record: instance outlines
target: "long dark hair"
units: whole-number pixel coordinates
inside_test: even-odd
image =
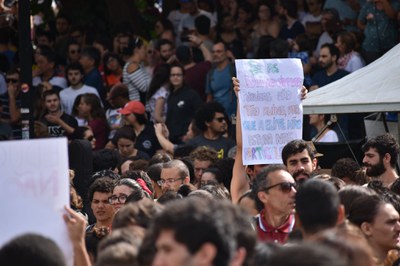
[[[73,105],[72,112],[71,112],[73,116],[78,116],[79,112],[78,107],[82,97],[82,94],[81,94],[77,96],[74,101]]]
[[[159,66],[155,72],[151,81],[149,87],[146,97],[146,101],[148,101],[163,85],[169,81],[170,71],[171,68],[169,64],[163,64]]]
[[[93,119],[99,118],[105,120],[106,118],[104,109],[102,108],[100,100],[97,95],[90,93],[84,93],[86,94],[82,94],[82,98],[85,103],[91,106],[91,109],[90,114]]]

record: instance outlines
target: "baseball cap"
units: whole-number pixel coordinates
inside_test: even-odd
[[[139,101],[129,101],[121,110],[117,111],[123,115],[136,114],[144,114],[145,112],[145,108],[143,104]]]

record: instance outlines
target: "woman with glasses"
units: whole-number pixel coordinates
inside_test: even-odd
[[[188,127],[196,112],[202,104],[202,100],[199,94],[184,83],[184,76],[185,72],[183,66],[177,64],[171,65],[169,80],[171,91],[167,103],[167,108],[166,125],[170,133],[169,139],[175,144],[182,143],[182,138],[187,131]]]
[[[127,202],[128,196],[130,201],[138,201],[144,198],[145,194],[143,190],[137,181],[134,180],[129,178],[123,178],[116,181],[113,191],[112,195],[109,199],[109,203],[113,205],[113,206],[116,212],[117,211]]]
[[[124,49],[124,54],[129,56],[127,62],[123,68],[123,83],[127,85],[129,90],[129,96],[130,100],[134,100],[141,101],[141,93],[144,94],[147,92],[149,85],[151,77],[144,67],[143,62],[146,58],[146,46],[142,40],[138,36],[129,40],[128,47]]]

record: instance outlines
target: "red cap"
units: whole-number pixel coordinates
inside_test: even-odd
[[[130,101],[118,112],[122,114],[123,115],[128,115],[133,113],[136,114],[144,114],[145,112],[145,108],[143,104],[139,101]]]

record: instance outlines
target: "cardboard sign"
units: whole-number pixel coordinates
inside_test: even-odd
[[[68,236],[67,228],[62,217],[64,206],[69,206],[69,184],[67,138],[46,138],[48,139],[32,140],[4,141],[0,143],[0,212],[3,216],[0,220],[0,247],[10,240],[22,234],[29,233],[37,233],[54,240],[64,252],[68,265],[73,265],[73,256],[72,245]]]
[[[238,95],[241,120],[243,151],[243,163],[247,165],[260,164],[269,164],[282,163],[281,154],[282,149],[290,140],[302,138],[302,119],[303,115],[300,94],[303,82],[303,71],[300,59],[244,59],[235,61],[237,72],[237,77],[240,82],[240,90]]]

